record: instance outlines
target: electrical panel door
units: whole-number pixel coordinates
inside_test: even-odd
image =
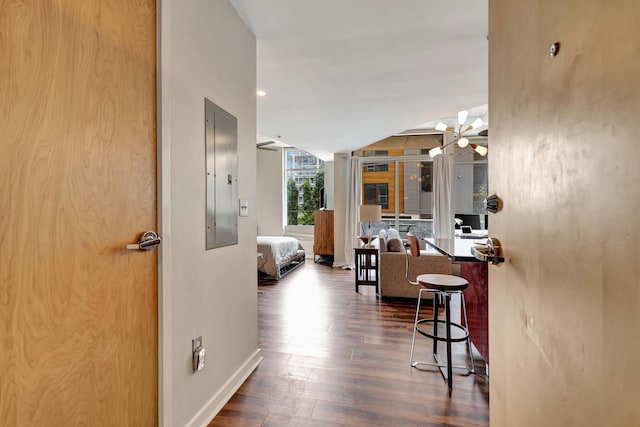
[[[237,219],[238,215],[237,198],[237,119],[232,115],[209,100],[205,98],[205,133],[206,155],[206,250],[238,243],[237,234]]]

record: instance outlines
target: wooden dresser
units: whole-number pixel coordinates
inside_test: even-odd
[[[333,262],[334,250],[334,210],[319,210],[315,211],[314,220],[314,242],[313,249],[315,262],[319,261],[318,257],[327,261]]]

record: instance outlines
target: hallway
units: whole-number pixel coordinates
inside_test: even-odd
[[[264,359],[262,363],[212,422],[209,426],[328,426],[372,426],[483,426],[489,424],[488,383],[486,376],[454,374],[453,396],[448,396],[447,387],[437,368],[421,371],[409,366],[412,327],[415,313],[415,301],[378,301],[372,287],[362,287],[359,295],[354,292],[354,272],[307,262],[306,265],[277,282],[260,281],[258,298],[259,316],[259,342]],[[453,346],[459,362],[464,362],[464,345]],[[427,350],[429,341],[417,336],[417,350]]]

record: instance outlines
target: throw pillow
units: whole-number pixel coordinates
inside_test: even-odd
[[[399,234],[397,230],[393,229],[389,229],[386,234],[387,250],[389,252],[402,252],[402,241]]]
[[[389,240],[387,244],[387,250],[390,252],[401,252],[402,250],[402,243],[400,239],[392,238],[394,239]]]
[[[378,238],[378,243],[379,243],[378,247],[381,253],[382,252],[386,252],[387,250],[386,237],[386,231],[382,229],[379,233]]]

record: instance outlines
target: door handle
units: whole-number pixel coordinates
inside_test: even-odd
[[[136,250],[149,251],[154,249],[161,244],[161,238],[153,231],[147,231],[142,234],[137,243],[133,244],[128,244],[126,247],[127,250]]]
[[[479,245],[482,247],[472,247],[471,250],[472,255],[477,259],[481,261],[487,262],[491,264],[496,264],[504,262],[506,260],[502,254],[502,250],[501,245],[498,239],[494,238],[487,238],[486,244]]]

